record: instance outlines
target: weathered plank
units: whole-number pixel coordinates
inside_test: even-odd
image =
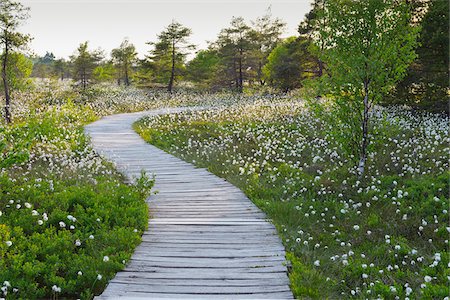
[[[266,220],[266,216],[246,197],[244,193],[223,179],[215,176],[204,169],[198,168],[146,143],[132,129],[132,123],[143,116],[184,110],[179,108],[109,116],[86,127],[86,131],[91,137],[93,147],[105,157],[114,163],[117,169],[125,175],[130,183],[144,171],[150,176],[155,175],[156,179],[154,190],[158,192],[147,199],[151,217],[147,231],[142,235],[142,242],[137,248],[124,270],[116,274],[103,293],[98,299],[113,299],[117,298],[140,299],[292,299],[285,265],[285,252],[274,226]]]

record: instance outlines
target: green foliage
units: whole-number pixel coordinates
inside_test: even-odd
[[[314,63],[308,50],[309,41],[302,38],[290,37],[277,46],[270,54],[267,59],[268,61],[263,70],[265,77],[272,85],[285,91],[291,90],[300,87],[302,80],[312,75],[308,72]]]
[[[20,53],[15,52],[8,55],[8,60],[7,64],[10,66],[7,70],[7,77],[8,83],[10,88],[15,91],[19,91],[23,90],[28,87],[31,83],[29,79],[32,71],[33,65],[32,61],[24,55]],[[4,92],[4,87],[0,85],[0,92]]]
[[[252,42],[253,32],[250,26],[248,26],[242,17],[233,17],[230,27],[221,30],[215,43],[220,59],[219,67],[216,73],[216,80],[218,85],[232,88],[236,91],[241,93],[243,92],[244,80],[249,77],[247,73],[251,70],[251,55],[254,45]]]
[[[81,87],[85,90],[90,82],[93,78],[93,74],[96,67],[97,67],[103,56],[103,54],[99,51],[88,51],[88,41],[80,44],[75,55],[71,56],[71,60],[73,65],[73,79],[78,80]]]
[[[406,104],[414,108],[420,109],[424,109],[436,112],[449,112],[449,84],[448,80],[449,76],[449,30],[448,26],[449,22],[449,1],[445,0],[434,0],[429,2],[429,8],[421,23],[422,28],[419,39],[419,46],[416,51],[418,56],[407,72],[407,76],[400,82],[392,93],[389,98],[385,99],[384,104]]]
[[[196,83],[204,84],[206,86],[210,85],[217,70],[220,59],[216,50],[209,49],[205,50],[198,51],[196,55],[192,60],[188,62],[187,67],[187,79],[192,81]]]
[[[116,69],[112,63],[106,63],[96,67],[93,71],[93,78],[95,81],[104,82],[110,81],[114,79],[116,74]]]
[[[55,57],[52,53],[47,52],[43,57],[32,57],[31,59],[33,62],[33,69],[31,75],[32,77],[43,78],[61,79],[62,80],[70,76],[70,67],[69,63],[65,60],[61,58],[56,60]]]
[[[252,69],[256,71],[254,75],[255,79],[262,85],[266,83],[264,79],[263,67],[267,62],[268,56],[281,40],[280,36],[286,28],[286,24],[281,19],[272,17],[271,8],[269,7],[265,15],[259,17],[254,21],[252,21],[252,42],[254,45],[251,55],[253,58]]]
[[[22,71],[25,69],[23,63],[20,70],[10,70],[15,68],[9,64],[11,54],[24,48],[30,40],[30,36],[19,32],[18,30],[24,20],[28,19],[28,12],[29,8],[23,6],[20,2],[16,2],[9,0],[4,0],[0,2],[0,47],[2,48],[1,61],[1,74],[3,86],[3,92],[5,100],[4,110],[6,123],[12,122],[10,106],[11,108],[11,92],[10,81],[14,81],[13,74],[17,75],[18,71]],[[14,62],[19,63],[19,58],[17,57]]]
[[[175,81],[181,75],[184,70],[184,66],[186,55],[188,54],[187,50],[192,50],[196,47],[189,43],[188,39],[192,32],[190,29],[175,21],[172,21],[172,23],[158,35],[158,41],[155,43],[148,43],[154,46],[154,48],[151,52],[150,58],[155,67],[155,71],[161,82],[168,82],[168,91],[171,92]]]
[[[119,84],[122,79],[127,87],[130,85],[130,80],[132,67],[135,62],[137,58],[137,53],[134,45],[126,39],[121,43],[120,48],[113,49],[111,53],[112,58],[117,68],[119,76],[118,80]]]
[[[364,172],[368,141],[369,113],[372,107],[378,102],[394,87],[396,83],[406,75],[406,69],[415,57],[414,50],[418,29],[410,25],[409,7],[406,3],[393,0],[359,0],[355,1],[345,0],[333,0],[325,3],[321,18],[325,20],[319,31],[324,48],[322,58],[327,65],[330,77],[325,79],[329,85],[329,93],[338,120],[342,123],[340,127],[342,140],[351,141],[351,153],[356,157],[360,157],[360,171]]]

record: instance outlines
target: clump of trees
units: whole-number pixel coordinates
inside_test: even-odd
[[[94,71],[98,66],[100,62],[103,58],[103,54],[100,50],[92,51],[88,49],[88,41],[80,44],[75,54],[71,57],[73,72],[73,79],[79,82],[79,84],[84,91],[88,85],[93,79]]]
[[[2,49],[1,59],[2,87],[2,91],[5,101],[4,114],[6,123],[11,123],[11,91],[18,87],[23,83],[22,79],[28,77],[31,71],[31,67],[30,63],[24,55],[17,52],[25,47],[30,40],[30,36],[19,32],[18,29],[22,22],[28,18],[28,8],[23,6],[21,3],[8,0],[2,0],[0,3],[0,45]]]
[[[187,69],[188,77],[194,77],[199,78],[195,81],[201,83],[217,88],[229,88],[237,92],[242,93],[245,85],[250,86],[258,85],[262,86],[266,85],[267,78],[263,70],[268,61],[269,55],[273,50],[281,41],[281,35],[285,28],[285,23],[279,19],[272,16],[269,9],[266,14],[249,23],[245,21],[242,17],[233,17],[229,27],[222,29],[218,36],[216,41],[212,42],[208,50],[199,52]],[[203,76],[196,77],[200,70],[208,70],[208,79]]]
[[[55,55],[51,52],[47,52],[43,57],[35,56],[30,58],[33,63],[33,67],[31,75],[32,77],[41,78],[54,78],[62,80],[71,77],[70,71],[71,69],[70,62],[69,62],[62,58],[56,59]]]
[[[125,39],[118,48],[112,50],[111,54],[112,60],[118,72],[118,83],[120,86],[122,79],[126,86],[130,86],[130,76],[132,69],[133,65],[137,59],[137,53],[134,45],[127,39]]]

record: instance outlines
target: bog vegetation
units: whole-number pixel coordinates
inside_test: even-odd
[[[1,93],[0,154],[0,298],[17,299],[61,297],[89,299],[101,292],[110,278],[126,264],[146,227],[148,216],[145,199],[151,192],[152,174],[143,175],[130,184],[92,148],[83,132],[83,126],[105,115],[164,107],[199,106],[205,110],[143,119],[134,125],[136,130],[149,142],[184,159],[204,167],[240,187],[275,223],[288,253],[291,288],[298,298],[409,298],[442,299],[449,295],[449,191],[448,46],[449,1],[444,0],[397,1],[393,0],[315,0],[303,21],[299,15],[298,36],[281,38],[286,24],[268,11],[254,21],[235,16],[206,49],[195,49],[189,39],[195,32],[174,20],[153,40],[149,37],[149,53],[144,59],[139,59],[132,41],[125,39],[109,55],[82,42],[69,59],[58,58],[50,51],[42,57],[29,54],[26,47],[32,37],[20,32],[20,25],[33,14],[20,3],[12,0],[0,0]]]
[[[304,106],[304,102],[294,98],[278,103],[261,99],[254,104],[236,105],[229,108],[177,114],[143,119],[135,125],[138,132],[151,143],[185,160],[206,168],[241,188],[275,223],[284,242],[292,268],[290,273],[291,287],[298,298],[408,298],[444,299],[449,293],[449,255],[448,251],[449,223],[448,118],[441,115],[425,114],[413,114],[408,110],[379,108],[374,112],[373,135],[369,145],[370,150],[364,176],[358,176],[358,157],[345,152],[346,141],[336,138],[331,112],[323,112],[319,115]]]

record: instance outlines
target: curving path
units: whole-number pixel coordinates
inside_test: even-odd
[[[151,216],[148,228],[125,269],[117,274],[98,299],[132,298],[211,299],[293,299],[285,265],[285,251],[273,225],[267,221],[265,216],[238,188],[203,169],[197,168],[145,142],[132,128],[133,122],[146,115],[159,114],[179,111],[184,109],[166,109],[144,112],[112,115],[86,126],[85,130],[91,137],[93,146],[97,151],[116,164],[117,168],[130,180],[140,175],[141,169],[156,176],[155,190],[160,191],[147,199]]]

